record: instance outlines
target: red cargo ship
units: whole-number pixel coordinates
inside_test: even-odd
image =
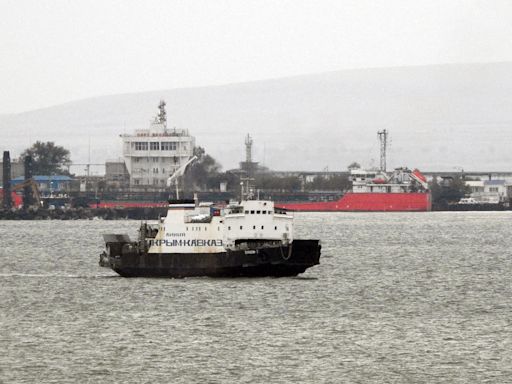
[[[425,176],[416,169],[412,171],[406,168],[399,168],[390,174],[378,171],[351,170],[351,177],[353,184],[352,191],[345,193],[338,201],[293,203],[280,202],[276,203],[276,207],[282,208],[293,211],[409,211],[431,211],[431,196]]]

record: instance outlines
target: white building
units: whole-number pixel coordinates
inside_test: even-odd
[[[161,187],[165,187],[167,179],[171,175],[192,156],[195,144],[195,138],[188,133],[188,130],[167,129],[165,106],[165,102],[161,101],[159,106],[160,112],[150,124],[150,128],[135,130],[134,134],[125,134],[121,135],[123,142],[123,155],[128,172],[130,176],[130,185],[149,185]]]
[[[466,181],[466,185],[470,188],[471,192],[470,197],[477,203],[488,203],[497,204],[507,200],[511,195],[512,190],[510,189],[511,184],[505,180],[492,179],[488,180]]]

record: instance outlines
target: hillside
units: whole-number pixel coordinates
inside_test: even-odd
[[[106,96],[72,102],[44,109],[0,116],[1,150],[9,149],[15,157],[33,141],[50,140],[71,149],[73,162],[87,162],[89,138],[91,145],[91,161],[96,164],[121,155],[120,134],[137,128],[145,128],[156,113],[159,99],[166,99],[168,107],[169,125],[189,129],[198,143],[222,163],[225,169],[233,167],[244,157],[243,137],[249,132],[255,140],[254,159],[276,170],[341,170],[354,160],[366,165],[378,164],[377,130],[387,128],[391,134],[388,163],[391,167],[404,165],[430,170],[453,170],[456,166],[469,170],[512,170],[512,63],[491,63],[350,70],[262,81],[201,88],[176,89],[124,95]]]

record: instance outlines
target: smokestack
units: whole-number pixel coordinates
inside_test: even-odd
[[[11,168],[10,155],[9,151],[4,151],[3,154],[3,208],[8,210],[12,207],[11,184]]]
[[[23,188],[23,209],[27,209],[34,204],[33,199],[32,192],[32,188],[28,185]],[[26,181],[32,179],[32,157],[30,156],[26,156],[24,160],[24,180]]]

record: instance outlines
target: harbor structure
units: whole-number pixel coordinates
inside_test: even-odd
[[[9,163],[10,175],[9,180],[12,180],[14,178],[25,175],[24,174],[24,164],[22,160],[14,158],[15,159],[11,158],[9,159]],[[3,181],[4,177],[3,172],[0,172],[0,184],[3,184]],[[4,165],[5,159],[4,161],[0,161],[0,166],[3,170],[4,169]],[[8,151],[4,151],[4,155],[5,157],[5,152],[10,152]]]
[[[252,137],[248,133],[244,140],[245,148],[245,161],[240,162],[239,167],[239,172],[246,175],[250,177],[254,176],[257,172],[261,170],[258,162],[254,162],[252,157],[253,152],[252,148],[254,143]]]
[[[11,186],[11,170],[10,151],[4,151],[3,156],[3,180],[2,178],[3,184],[3,192],[2,196],[3,200],[2,204],[4,209],[10,209],[12,205]]]
[[[38,190],[42,193],[49,194],[55,192],[60,192],[69,191],[71,188],[72,177],[65,175],[37,175],[27,178],[32,180],[37,186]],[[16,186],[24,183],[28,179],[24,176],[14,178],[11,182],[12,186]]]
[[[130,180],[130,176],[126,167],[125,161],[122,159],[116,159],[112,160],[107,160],[105,163],[105,181],[106,185],[112,188],[121,189],[125,189],[129,187]]]
[[[166,103],[162,100],[159,106],[159,113],[150,124],[149,129],[138,129],[132,134],[125,134],[121,135],[123,143],[123,156],[129,176],[130,186],[151,186],[159,188],[165,188],[167,179],[192,156],[195,145],[195,138],[185,129],[168,129],[167,124],[167,114],[165,108]]]

